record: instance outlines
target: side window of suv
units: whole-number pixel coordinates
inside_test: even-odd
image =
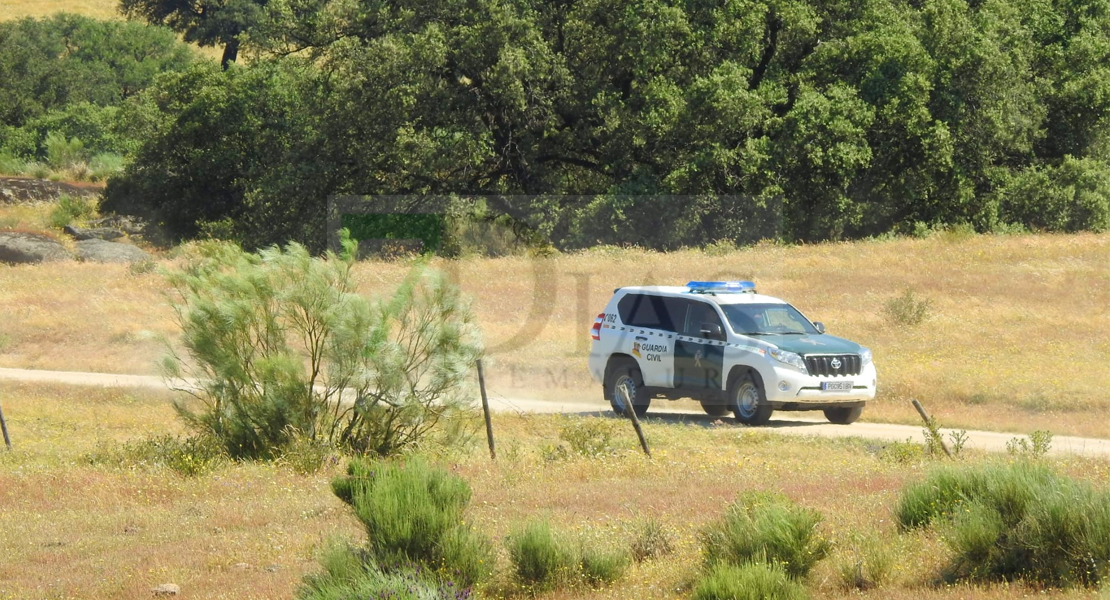
[[[675,330],[663,298],[648,294],[628,294],[618,302],[618,309],[622,322],[629,326],[671,331]]]
[[[684,328],[684,334],[696,337],[703,337],[701,331],[704,324],[714,324],[721,328],[721,320],[715,309],[708,303],[697,301],[691,301]]]

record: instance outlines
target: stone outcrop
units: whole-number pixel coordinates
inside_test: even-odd
[[[0,232],[0,263],[17,264],[32,264],[65,260],[73,257],[65,246],[53,238],[41,234],[17,232]]]

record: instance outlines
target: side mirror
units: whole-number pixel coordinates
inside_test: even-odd
[[[724,334],[721,325],[716,323],[704,323],[701,325],[700,332],[702,337],[707,339],[718,340],[724,340]]]
[[[826,328],[824,324],[821,322],[814,322],[813,324],[819,333],[819,334],[823,334],[826,332]]]

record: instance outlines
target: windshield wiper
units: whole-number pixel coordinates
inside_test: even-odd
[[[806,332],[798,332],[790,331],[788,332],[747,332],[740,334],[743,335],[751,336],[755,335],[759,336],[770,335],[806,335]]]

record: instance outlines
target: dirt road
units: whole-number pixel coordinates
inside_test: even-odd
[[[810,413],[777,413],[768,424],[758,428],[763,431],[788,435],[831,437],[854,437],[892,441],[923,440],[922,428],[917,426],[862,422],[849,425],[833,425],[824,420],[810,417]],[[0,381],[13,381],[96,386],[165,389],[169,385],[161,377],[95,373],[48,371],[0,368]],[[557,402],[505,397],[494,394],[490,399],[492,410],[506,412],[587,414],[610,413],[609,405],[596,400]],[[1110,459],[1110,439],[1057,436],[1052,439],[1050,454],[1073,454],[1106,458]],[[1005,451],[1007,442],[1014,438],[1017,434],[982,431],[969,431],[965,448],[999,452]],[[651,408],[647,418],[671,422],[695,423],[707,426],[717,420],[700,412],[677,410],[664,405]],[[176,382],[176,387],[189,387],[190,381]],[[724,423],[732,423],[731,418],[725,418]]]

